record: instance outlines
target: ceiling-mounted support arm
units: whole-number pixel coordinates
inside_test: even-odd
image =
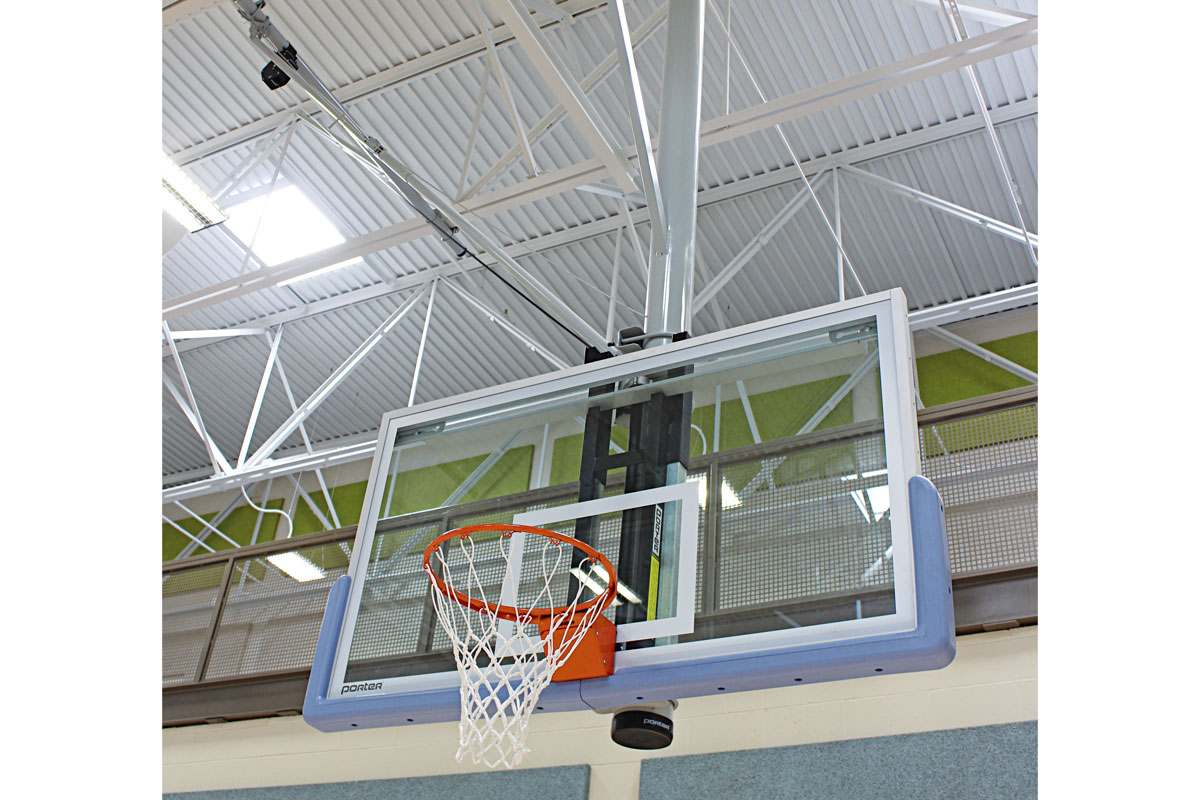
[[[240,15],[250,23],[250,40],[271,59],[261,74],[264,81],[272,91],[294,80],[335,123],[346,130],[365,154],[385,174],[408,203],[435,228],[445,241],[453,241],[455,230],[445,219],[405,178],[406,169],[393,158],[375,138],[368,135],[349,115],[348,111],[307,65],[287,38],[271,21],[263,10],[264,0],[234,0]]]
[[[456,255],[461,256],[468,252],[458,237],[460,233],[473,244],[493,257],[497,268],[519,285],[535,304],[543,308],[583,341],[605,350],[610,349],[602,334],[585,322],[578,314],[509,256],[500,245],[457,210],[449,199],[392,155],[377,139],[366,134],[350,116],[348,112],[307,66],[291,44],[262,10],[263,0],[234,0],[240,14],[249,21],[251,38],[289,80],[295,80],[330,117],[347,132],[364,152],[388,177],[396,187],[447,242],[457,248]]]

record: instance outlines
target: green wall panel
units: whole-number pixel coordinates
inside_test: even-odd
[[[258,512],[244,505],[234,510],[218,527],[221,532],[243,546],[250,544]],[[190,541],[186,536],[164,521],[162,525],[162,545],[164,561],[175,559]],[[278,514],[264,514],[257,541],[272,541],[281,518]],[[176,523],[183,528],[199,538],[207,529],[198,521],[189,517]],[[230,549],[234,546],[210,532],[204,542],[217,551]],[[266,507],[278,509],[282,507],[282,499],[270,501]],[[199,515],[210,523],[217,513]],[[195,555],[203,555],[209,552],[202,548],[196,548]]]
[[[957,350],[916,359],[922,401],[926,407],[972,398],[1027,385],[1023,380],[964,351]],[[763,442],[792,435],[828,400],[845,379],[836,377],[748,396],[750,405]],[[450,494],[487,456],[481,455],[401,473],[387,516],[424,510]],[[463,497],[465,502],[518,492],[529,488],[533,457],[533,446],[512,449]],[[750,427],[740,399],[731,385],[727,390],[735,396],[721,402],[721,450],[754,443]],[[577,481],[582,445],[582,433],[559,438],[553,443],[550,484]],[[983,343],[983,347],[1035,372],[1037,368],[1037,331]],[[357,525],[365,495],[366,481],[329,488],[342,526]],[[692,422],[703,431],[704,440],[694,429],[691,434],[692,453],[699,454],[712,447],[715,432],[714,405],[694,408]],[[219,528],[240,544],[248,544],[258,512],[246,507],[235,510]],[[939,431],[940,442],[929,432],[923,432],[927,452],[960,451],[977,445],[969,439]],[[322,523],[302,499],[296,507],[293,536],[323,531]],[[163,559],[174,559],[188,542],[188,538],[163,522]],[[847,396],[824,419],[817,430],[848,424],[853,421],[851,397]],[[777,482],[803,479],[808,473],[788,461],[777,470]],[[258,541],[273,540],[280,519],[277,514],[264,515]],[[612,439],[624,448],[628,443],[628,429],[613,428]],[[312,493],[313,501],[332,522],[322,492]],[[188,518],[179,525],[198,536],[204,526]],[[228,543],[211,534],[206,541],[218,551],[232,547]],[[283,500],[273,500],[268,507],[281,509]],[[838,454],[830,452],[829,457],[840,463]]]
[[[916,359],[918,383],[923,404],[928,407],[972,398],[1029,385],[1026,381],[963,350],[956,349],[951,351]],[[981,344],[982,347],[1032,371],[1037,372],[1037,331]]]

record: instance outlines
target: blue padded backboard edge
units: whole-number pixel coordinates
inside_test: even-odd
[[[749,654],[711,657],[684,662],[625,669],[607,678],[550,684],[538,702],[545,711],[600,709],[645,702],[796,685],[798,677],[802,684],[944,668],[955,655],[953,603],[950,587],[950,567],[943,505],[933,484],[921,475],[909,480],[918,625],[912,631],[862,637],[830,643],[800,645]],[[328,698],[327,693],[352,579],[342,575],[331,588],[319,634],[303,710],[304,720],[310,725],[325,732],[457,720],[460,704],[458,688],[400,694]]]

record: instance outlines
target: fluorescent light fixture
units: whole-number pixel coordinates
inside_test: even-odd
[[[306,582],[326,577],[325,571],[297,552],[285,552],[266,557],[269,562],[290,577],[299,582]]]
[[[707,498],[707,473],[701,473],[700,475],[687,478],[687,482],[696,482],[700,484],[699,495],[699,506],[701,510],[706,510]]]
[[[618,594],[625,598],[630,602],[636,604],[641,604],[643,599],[623,583],[618,580],[617,589]],[[592,572],[599,576],[606,586],[609,582],[609,576],[606,570],[599,564],[593,563],[591,567]]]
[[[868,523],[880,520],[890,509],[890,494],[887,486],[880,486],[861,490],[851,491],[850,495]],[[869,501],[871,514],[868,512],[867,503]]]
[[[570,568],[569,572],[582,584],[592,591],[595,595],[600,595],[604,593],[606,587],[599,583],[586,573],[580,567],[576,566]],[[612,605],[617,606],[621,605],[620,600],[615,599]]]
[[[889,546],[883,555],[879,558],[861,575],[860,579],[862,583],[867,583],[877,572],[883,568],[885,559],[890,561],[893,557],[893,553],[892,546]]]
[[[840,477],[840,480],[847,481],[857,480],[885,475],[887,472],[887,468],[863,472],[860,474],[854,474]]]
[[[723,477],[721,488],[721,498],[722,508],[736,508],[742,504],[740,498],[734,491],[727,481]],[[700,484],[699,503],[701,510],[706,510],[707,498],[708,491],[707,486],[707,474],[700,474],[702,475],[688,478],[688,482],[697,482]]]
[[[164,210],[190,232],[195,232],[219,223],[226,219],[226,215],[217,205],[164,151],[162,157],[162,182],[163,190],[162,201]]]
[[[347,240],[308,197],[295,185],[278,186],[269,195],[265,193],[229,207],[227,227],[270,267],[343,243]],[[279,285],[287,285],[333,271],[362,261],[362,257],[355,257],[282,282]]]

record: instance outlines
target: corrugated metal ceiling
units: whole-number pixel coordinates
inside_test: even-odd
[[[864,160],[856,153],[975,115],[968,82],[955,71],[811,115],[783,126],[802,163],[830,156],[1002,220],[1012,219],[984,132],[977,130]],[[768,100],[947,45],[951,36],[935,10],[893,0],[734,0],[732,30]],[[845,246],[867,291],[902,286],[914,307],[926,307],[1038,280],[1023,245],[918,206],[843,173],[839,182]],[[474,0],[405,2],[272,0],[268,11],[330,88],[376,79],[388,70],[480,35]],[[257,79],[263,60],[246,39],[245,25],[230,5],[222,5],[163,31],[163,143],[173,154],[221,137],[300,102],[290,87],[273,94]],[[594,327],[604,328],[621,201],[582,191],[569,191],[477,220]],[[448,195],[456,195],[488,53],[483,50],[359,99],[350,107],[363,126]],[[762,230],[790,197],[803,189],[777,132],[766,130],[701,149],[697,289]],[[836,250],[816,207],[809,203],[694,320],[701,333],[836,301]],[[502,332],[450,290],[437,295],[417,401],[455,394],[550,370],[552,364]],[[218,328],[245,324],[308,308],[453,261],[433,236],[366,254],[363,264],[284,287],[270,288],[172,318],[174,328]],[[301,123],[290,137],[278,180],[298,185],[321,206],[345,237],[362,236],[413,217],[415,212],[355,162]],[[305,427],[315,444],[374,431],[382,413],[406,403],[426,306],[422,300],[328,400]],[[268,350],[263,337],[239,337],[187,348],[182,358],[209,432],[227,457],[237,454]],[[279,355],[299,403],[414,289],[408,287],[288,323]],[[216,229],[187,237],[163,260],[163,298],[172,298],[239,275],[245,254]],[[580,361],[579,345],[489,274],[446,277],[476,293],[567,363]],[[1037,105],[998,128],[1031,231],[1037,231]],[[465,184],[472,185],[518,142],[501,87],[491,76]],[[1036,47],[979,64],[986,97],[999,110],[1037,97]],[[582,77],[613,51],[608,17],[604,10],[587,12],[547,35]],[[501,42],[498,54],[524,125],[530,127],[557,105],[552,92],[518,45]],[[169,477],[202,468],[208,459],[193,430],[164,389],[163,473]],[[705,121],[725,114],[725,41],[712,9],[725,16],[726,2],[708,6],[702,115]],[[570,119],[555,126],[532,147],[538,169],[547,172],[593,156]],[[627,237],[620,252],[617,327],[633,324],[644,302],[644,275]],[[665,51],[665,24],[637,52],[652,133],[657,129]],[[215,192],[257,143],[253,139],[189,163],[187,169],[204,188]],[[624,147],[633,144],[622,85],[614,72],[589,95]],[[251,449],[292,412],[279,380],[272,379]],[[761,102],[736,57],[730,72],[729,108],[735,111]],[[276,171],[273,156],[242,181],[239,191],[262,191]],[[489,187],[512,186],[529,176],[520,158]],[[656,10],[657,2],[628,2],[634,27]],[[545,250],[542,242],[584,225],[589,234]],[[742,193],[736,186],[759,175],[771,178],[768,187]],[[1006,0],[1007,7],[1036,15],[1035,2]],[[832,187],[824,187],[818,197],[832,214]],[[177,380],[173,359],[166,358],[163,371]],[[971,36],[993,29],[968,21]],[[648,227],[640,223],[636,231],[647,248]],[[562,7],[578,9],[596,5],[573,0]]]

